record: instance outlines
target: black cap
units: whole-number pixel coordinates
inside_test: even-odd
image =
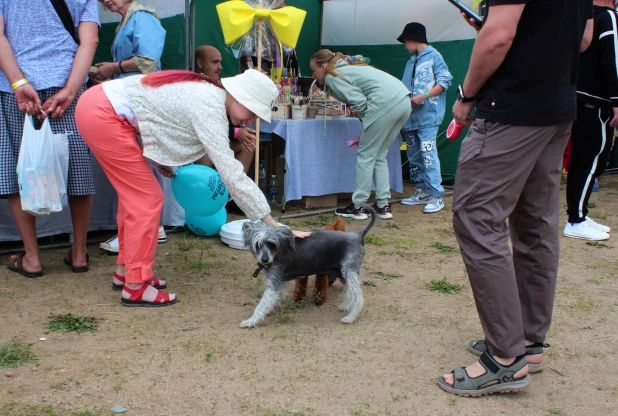
[[[426,29],[424,25],[417,22],[407,23],[401,35],[397,39],[400,43],[405,43],[405,40],[411,40],[424,43],[428,43],[426,35]]]

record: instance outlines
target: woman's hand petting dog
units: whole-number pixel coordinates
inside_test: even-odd
[[[307,232],[303,231],[292,230],[293,233],[296,238],[303,238],[307,237],[311,235],[311,232]]]

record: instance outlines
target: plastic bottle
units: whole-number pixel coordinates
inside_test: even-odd
[[[261,159],[258,174],[258,185],[260,189],[266,196],[267,194],[266,169],[265,162],[265,161]]]
[[[272,178],[270,184],[270,194],[271,198],[270,203],[273,204],[278,204],[277,199],[278,191],[277,186],[276,175],[272,175]]]

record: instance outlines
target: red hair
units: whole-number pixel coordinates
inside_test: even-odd
[[[163,85],[181,82],[193,82],[206,81],[220,88],[224,88],[219,80],[215,80],[203,73],[199,74],[194,72],[183,70],[168,70],[164,71],[154,72],[143,77],[141,81],[144,85],[156,88]]]

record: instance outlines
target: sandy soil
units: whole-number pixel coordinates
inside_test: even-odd
[[[109,414],[112,406],[123,405],[130,415],[273,415],[601,415],[618,414],[617,311],[618,242],[612,237],[602,245],[589,245],[585,241],[562,238],[560,269],[553,325],[549,334],[545,371],[531,377],[531,387],[522,393],[473,399],[452,397],[435,386],[435,378],[458,365],[470,365],[475,358],[466,349],[466,342],[482,335],[468,281],[451,226],[450,197],[445,199],[448,208],[435,215],[423,215],[421,207],[393,206],[394,220],[380,222],[372,231],[374,243],[367,243],[363,274],[366,307],[356,324],[342,325],[338,308],[343,286],[336,282],[324,306],[286,304],[284,309],[253,330],[239,329],[240,321],[249,317],[261,292],[259,280],[251,278],[256,264],[249,253],[230,249],[215,238],[199,239],[188,233],[170,234],[168,243],[159,246],[155,271],[178,294],[181,303],[165,308],[126,308],[119,305],[120,294],[110,289],[115,259],[91,245],[91,272],[75,275],[61,262],[65,250],[44,250],[45,277],[29,280],[0,267],[0,344],[11,338],[29,344],[39,363],[0,369],[0,415]],[[602,177],[601,192],[593,194],[591,216],[618,230],[618,176]],[[100,318],[98,331],[80,334],[44,333],[50,315],[70,314]],[[445,294],[428,291],[425,286],[430,280],[444,278],[464,286],[459,294]],[[319,229],[335,216],[331,215],[284,221],[298,229]],[[360,227],[360,222],[349,221],[348,230]],[[6,264],[9,256],[2,256],[0,262]]]

